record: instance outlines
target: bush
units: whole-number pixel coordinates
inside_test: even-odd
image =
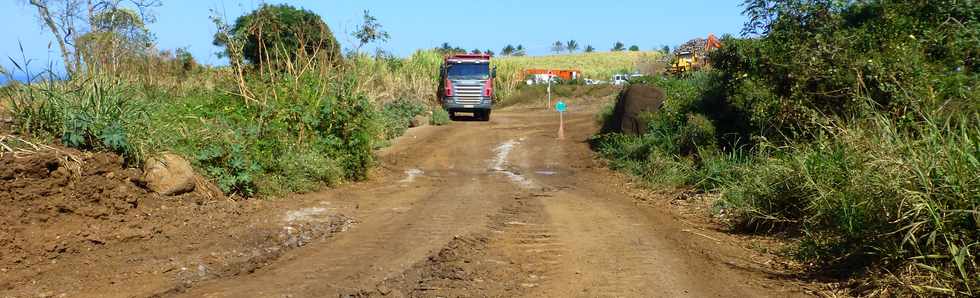
[[[413,118],[421,114],[427,110],[427,106],[419,101],[405,100],[396,100],[383,105],[380,117],[383,123],[384,131],[384,139],[390,140],[403,134],[409,128]]]
[[[215,180],[216,184],[224,193],[231,194],[238,194],[247,197],[253,196],[257,191],[255,181],[256,174],[260,172],[261,168],[249,157],[245,151],[244,146],[239,141],[211,145],[199,152],[196,158],[196,165],[204,170],[205,174]]]
[[[945,291],[968,294],[980,284],[976,278],[980,272],[975,255],[980,244],[980,217],[976,212],[980,197],[980,181],[977,177],[977,142],[980,138],[980,126],[976,115],[924,124],[911,131],[901,131],[891,119],[879,118],[870,123],[853,126],[810,144],[800,144],[790,151],[744,166],[742,175],[729,180],[721,205],[735,212],[738,226],[753,231],[781,230],[801,233],[803,240],[798,252],[799,258],[835,270],[859,271],[871,264],[890,264],[913,263],[935,279],[918,281],[932,283]],[[928,289],[913,284],[914,290]]]
[[[243,40],[241,52],[243,58],[256,65],[272,64],[271,67],[281,67],[285,61],[295,61],[298,52],[310,58],[316,54],[320,54],[330,59],[336,60],[341,58],[339,46],[330,29],[320,16],[308,10],[295,8],[287,4],[281,4],[275,5],[263,4],[260,8],[246,15],[237,18],[231,30],[232,38]],[[215,35],[214,42],[216,46],[229,46],[229,37],[220,33]]]
[[[640,137],[598,136],[597,149],[616,166],[653,182],[681,185],[724,194],[717,208],[733,215],[733,228],[739,231],[780,234],[798,240],[796,255],[815,271],[849,275],[876,270],[901,273],[897,280],[919,294],[976,295],[980,273],[975,254],[980,244],[979,178],[980,103],[980,53],[974,45],[980,42],[980,9],[975,2],[947,1],[889,2],[745,0],[748,32],[758,38],[740,39],[725,36],[722,48],[710,54],[714,70],[698,72],[683,78],[652,77],[648,82],[662,88],[668,97],[662,110],[651,117],[649,133]]]
[[[435,125],[440,126],[444,125],[449,124],[451,120],[449,113],[445,109],[439,108],[434,108],[432,111],[432,115],[430,119],[430,125]]]

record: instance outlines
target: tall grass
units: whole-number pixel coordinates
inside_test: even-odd
[[[353,57],[352,68],[362,80],[359,89],[371,97],[384,102],[402,99],[416,99],[435,104],[438,84],[439,68],[443,60],[443,55],[434,50],[421,50],[404,59],[387,57],[370,57],[362,55]],[[624,72],[632,72],[639,64],[659,58],[659,52],[609,52],[605,53],[586,53],[548,56],[510,56],[494,57],[492,64],[499,69],[495,89],[502,104],[514,96],[517,89],[524,84],[524,70],[536,68],[553,69],[576,69],[582,71],[585,77],[604,80],[608,80],[614,74]]]
[[[735,231],[782,235],[797,240],[798,246],[791,252],[814,271],[843,277],[893,271],[904,288],[921,294],[976,295],[980,281],[977,253],[980,248],[980,164],[980,114],[975,110],[916,112],[922,120],[896,119],[889,113],[877,112],[855,119],[828,118],[818,130],[811,131],[812,138],[789,139],[778,142],[759,137],[741,146],[723,143],[726,138],[713,128],[722,121],[704,119],[700,114],[711,101],[713,76],[697,75],[689,78],[652,80],[668,94],[662,111],[651,115],[647,134],[639,136],[613,134],[596,137],[594,144],[598,152],[611,161],[611,166],[631,173],[657,187],[677,187],[722,193],[714,209],[722,213]]]
[[[112,151],[121,155],[132,164],[141,161],[148,149],[141,142],[146,136],[139,133],[146,130],[147,111],[133,100],[132,86],[116,79],[105,77],[94,77],[89,79],[61,82],[51,75],[46,80],[35,83],[9,85],[7,93],[9,109],[17,121],[17,129],[24,134],[34,134],[40,137],[60,140],[65,145],[82,149]]]
[[[797,254],[801,259],[819,264],[829,270],[849,272],[860,271],[870,264],[910,264],[913,274],[908,286],[922,293],[975,295],[980,285],[980,267],[977,262],[977,253],[980,249],[980,149],[980,114],[974,113],[934,119],[908,129],[900,129],[892,120],[880,115],[865,122],[833,129],[815,142],[796,145],[775,154],[760,155],[754,163],[741,166],[740,175],[727,180],[722,190],[724,194],[720,207],[734,212],[736,226],[753,231],[801,231],[803,242]]]
[[[659,59],[661,54],[657,52],[594,52],[592,53],[580,53],[545,56],[515,56],[497,57],[494,63],[498,68],[498,84],[502,97],[506,97],[512,94],[520,85],[524,84],[524,69],[571,69],[581,71],[584,77],[599,80],[608,80],[616,73],[630,73],[636,70],[638,65]]]

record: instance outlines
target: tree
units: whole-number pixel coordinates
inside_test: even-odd
[[[468,51],[460,47],[455,47],[451,45],[447,42],[444,42],[440,47],[436,48],[436,51],[444,55],[456,54],[463,53],[463,54],[468,53]]]
[[[478,49],[473,49],[471,52],[471,54],[482,54],[482,51]]]
[[[625,45],[621,42],[617,41],[614,45],[611,51],[615,52],[624,51],[625,49]]]
[[[670,46],[666,45],[663,45],[660,51],[661,51],[662,54],[666,55],[670,53]]]
[[[578,50],[579,48],[579,44],[574,40],[569,40],[566,44],[566,48],[569,53],[572,53]]]
[[[495,53],[492,50],[488,49],[483,52],[486,54],[492,56],[494,56]]]
[[[214,40],[214,45],[226,47],[229,45],[229,38],[243,39],[242,56],[251,63],[262,66],[276,67],[286,61],[294,60],[300,55],[310,56],[315,55],[322,55],[330,60],[336,61],[341,59],[339,45],[326,23],[316,14],[308,10],[295,8],[287,4],[273,5],[263,4],[260,8],[246,15],[237,18],[234,25],[230,30],[231,36],[216,34]]]
[[[524,45],[518,45],[515,50],[514,54],[512,55],[517,56],[525,56],[526,54],[526,52],[523,46]]]
[[[75,40],[76,53],[89,68],[107,71],[116,72],[121,64],[127,64],[135,59],[144,59],[153,49],[153,39],[142,18],[136,11],[127,8],[113,7],[94,14],[90,20],[90,32],[83,34]]]
[[[551,51],[556,54],[558,54],[565,50],[565,48],[564,44],[560,41],[557,41],[553,43],[551,47]]]
[[[359,43],[355,52],[360,52],[360,50],[364,45],[378,41],[382,42],[386,42],[390,37],[389,33],[383,30],[381,25],[375,17],[371,16],[368,10],[364,10],[363,23],[359,29],[353,35]]]
[[[444,42],[438,49],[437,47],[437,51],[443,54],[448,54],[452,52],[453,51],[453,47],[447,42]]]
[[[639,46],[635,45],[633,45],[629,47],[629,51],[636,52],[640,51],[640,50]]]
[[[502,55],[507,56],[513,55],[516,50],[515,47],[509,44],[503,48],[501,52]]]
[[[95,31],[98,25],[95,17],[107,11],[116,11],[122,8],[122,0],[29,0],[28,4],[36,8],[38,12],[38,16],[54,37],[62,57],[67,76],[71,77],[82,68],[82,54],[78,47],[79,38],[90,32]],[[160,0],[132,0],[127,2],[134,12],[138,12],[139,23],[148,23],[153,21],[150,9],[161,5]],[[89,28],[84,28],[82,24],[87,24]]]
[[[592,45],[588,45],[585,49],[586,54],[587,53],[590,53],[595,51],[595,49]]]

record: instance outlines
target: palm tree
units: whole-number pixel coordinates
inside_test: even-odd
[[[595,49],[592,45],[588,45],[585,49],[586,54],[587,53],[590,53],[595,51]]]
[[[574,40],[569,40],[566,44],[566,48],[569,53],[572,53],[578,50],[579,48],[579,44]]]
[[[516,50],[515,47],[509,44],[503,48],[501,54],[505,56],[509,56],[514,54],[515,50]]]
[[[556,41],[552,46],[550,50],[556,54],[557,54],[561,53],[565,48],[564,44],[560,41]]]

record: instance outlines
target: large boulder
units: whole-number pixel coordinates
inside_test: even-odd
[[[196,176],[190,163],[178,155],[167,153],[160,156],[148,159],[144,166],[144,174],[142,179],[150,190],[165,196],[174,196],[194,191],[197,183]]]
[[[664,92],[658,88],[652,86],[640,84],[630,86],[622,92],[618,98],[611,117],[605,122],[602,131],[604,133],[620,133],[638,135],[645,134],[647,127],[647,122],[642,115],[646,113],[657,112],[663,104],[665,97]]]

